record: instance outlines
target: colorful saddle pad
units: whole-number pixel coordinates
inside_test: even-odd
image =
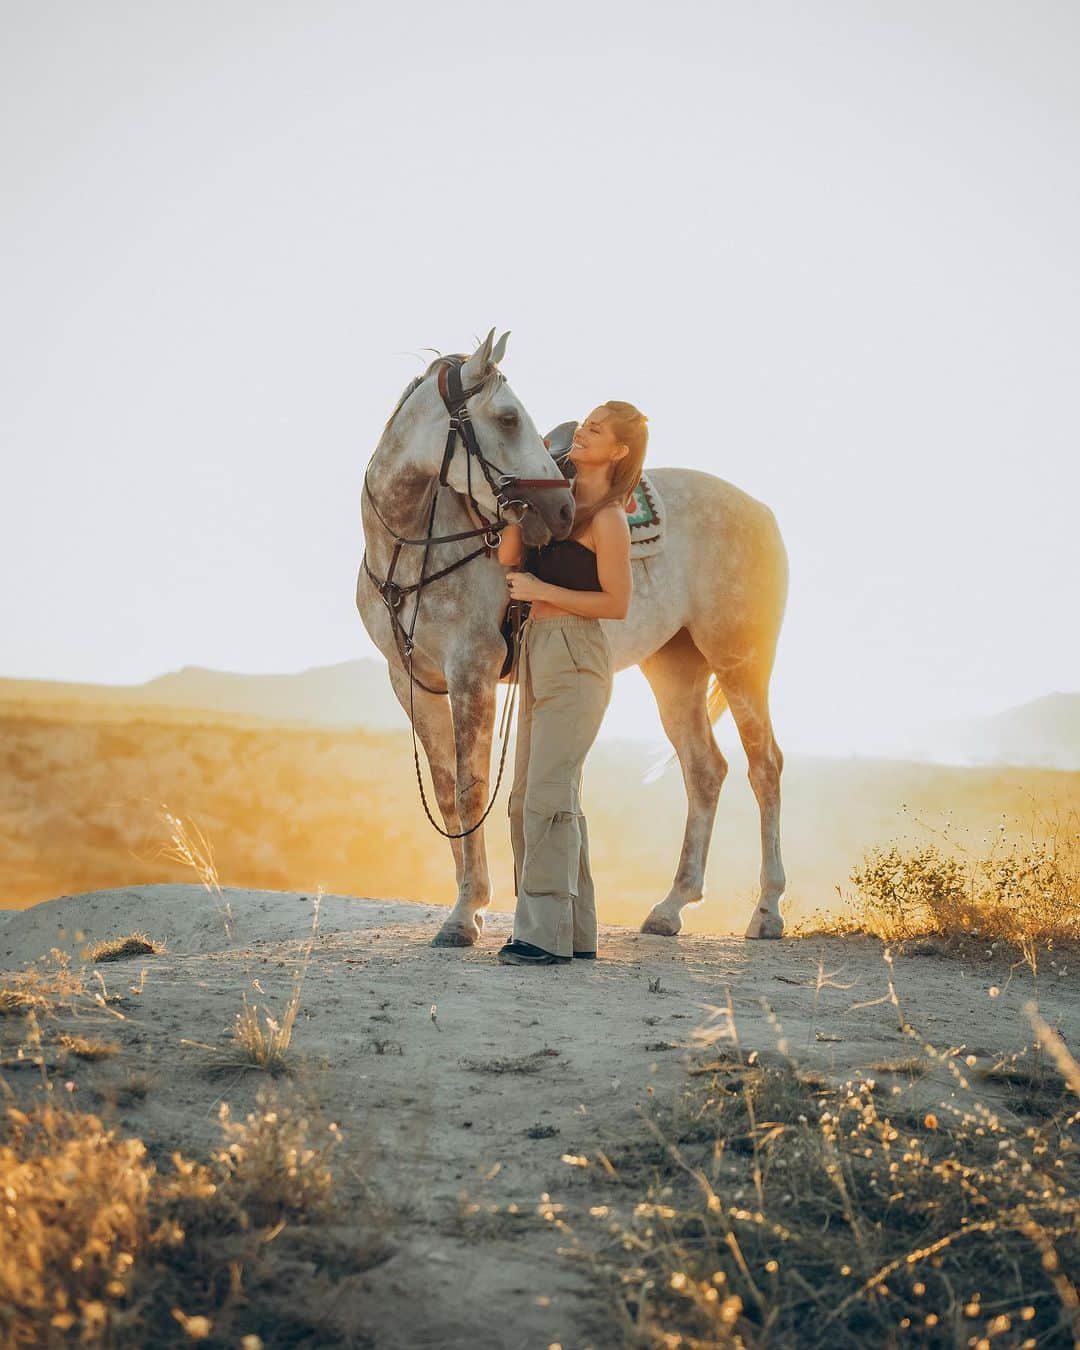
[[[655,482],[644,472],[635,490],[635,510],[627,515],[631,538],[631,560],[652,556],[662,551],[666,534],[666,512],[663,500]]]

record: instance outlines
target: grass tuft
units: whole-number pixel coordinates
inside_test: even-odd
[[[165,949],[164,945],[142,932],[137,931],[123,937],[102,940],[84,950],[82,954],[83,959],[95,963],[114,961],[137,955],[161,955]]]
[[[242,1059],[272,1073],[290,1072],[291,1066],[288,1054],[299,1009],[302,988],[318,929],[321,889],[313,899],[312,929],[303,952],[302,960],[294,975],[293,987],[281,1022],[265,1013],[265,1029],[259,1021],[257,1008],[248,1004],[245,994],[243,1009],[237,1016],[233,1042]]]
[[[92,1062],[110,1058],[119,1053],[120,1047],[117,1043],[104,1041],[99,1038],[90,1038],[64,1033],[58,1036],[58,1044],[64,1049],[81,1059]]]

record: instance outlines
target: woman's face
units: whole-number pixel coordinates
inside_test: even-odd
[[[578,465],[604,465],[623,457],[628,451],[628,447],[616,441],[611,425],[612,410],[597,406],[577,427],[569,457]]]

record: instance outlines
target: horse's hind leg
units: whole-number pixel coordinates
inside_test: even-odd
[[[706,693],[710,668],[685,628],[640,665],[653,690],[663,725],[678,755],[683,773],[688,809],[684,837],[677,871],[668,896],[654,907],[642,925],[641,932],[673,937],[682,928],[681,908],[703,898],[705,865],[720,791],[727,772],[727,762],[717,746],[707,714]]]
[[[779,906],[786,884],[780,845],[780,778],[783,766],[783,757],[773,733],[768,701],[769,671],[744,667],[718,675],[747,755],[749,779],[759,806],[762,853],[759,900],[745,934],[747,938],[780,938],[785,930]]]

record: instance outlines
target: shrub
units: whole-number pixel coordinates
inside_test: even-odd
[[[855,889],[839,913],[816,916],[798,931],[837,934],[868,932],[887,941],[934,936],[950,942],[973,938],[1022,951],[1080,941],[1080,845],[1076,830],[966,864],[931,844],[905,852],[895,845],[869,850],[850,876]]]

